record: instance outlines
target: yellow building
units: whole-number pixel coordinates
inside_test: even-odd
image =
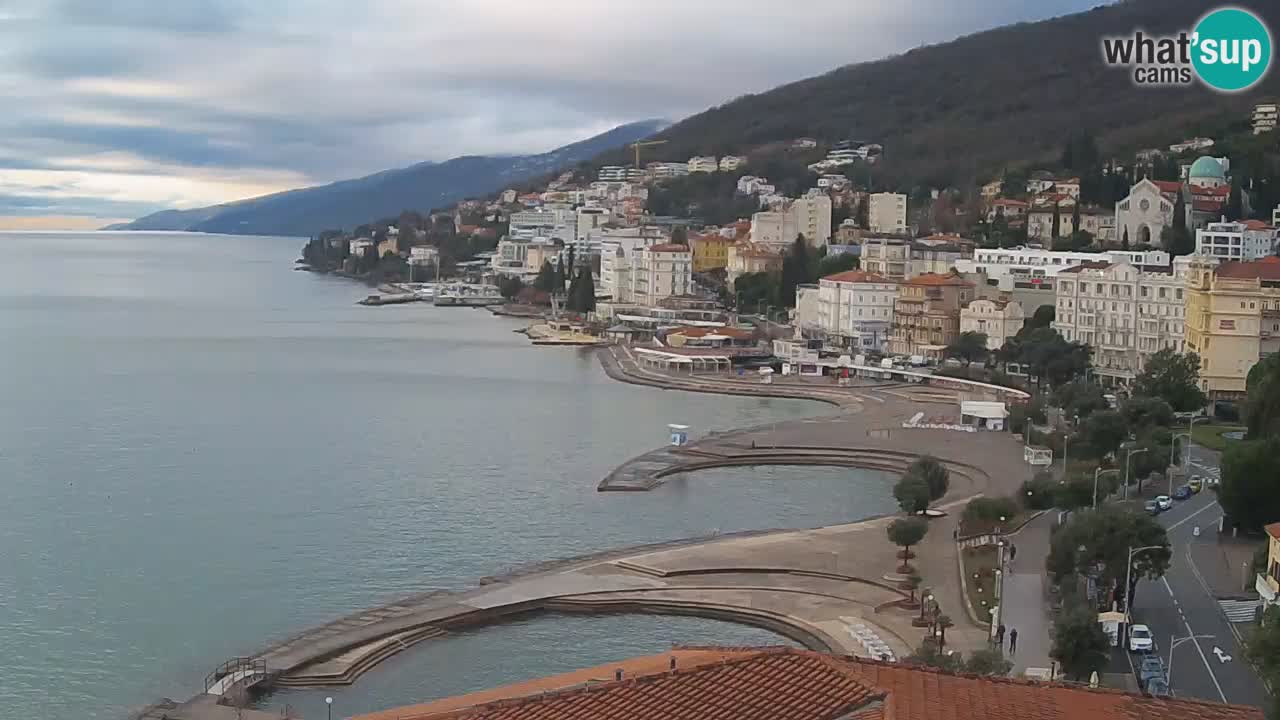
[[[1272,523],[1264,527],[1268,538],[1268,555],[1265,573],[1256,575],[1255,588],[1266,603],[1275,604],[1280,597],[1280,523]]]
[[[729,246],[727,272],[728,279],[731,283],[744,274],[763,272],[772,272],[780,270],[782,265],[782,256],[780,252],[772,248],[758,245],[749,241],[739,241]]]
[[[729,248],[734,241],[715,232],[690,237],[688,241],[693,255],[693,272],[708,272],[715,269],[727,267]]]
[[[1272,256],[1254,262],[1227,262],[1215,268],[1204,262],[1193,261],[1188,274],[1185,334],[1187,351],[1197,353],[1201,360],[1200,376],[1202,389],[1209,395],[1211,401],[1238,399],[1245,397],[1247,372],[1263,357],[1280,350],[1280,258]]]

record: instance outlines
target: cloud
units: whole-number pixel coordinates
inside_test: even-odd
[[[31,202],[0,204],[0,215],[52,210],[62,215],[216,203],[301,184],[318,183],[455,155],[537,152],[574,141],[624,122],[650,117],[678,118],[749,92],[996,25],[1086,9],[1094,0],[903,0],[814,0],[797,7],[719,0],[547,0],[541,3],[511,3],[504,0],[373,0],[361,4],[332,0],[182,0],[0,0],[0,93],[7,105],[0,117],[0,191]],[[71,172],[85,192],[54,195],[36,186],[61,186]],[[36,170],[64,174],[53,184],[31,178]],[[49,209],[32,199],[51,196]]]

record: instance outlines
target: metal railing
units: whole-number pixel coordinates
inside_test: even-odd
[[[222,663],[205,677],[205,689],[206,693],[223,678],[229,675],[237,673],[245,673],[245,678],[253,678],[252,684],[267,675],[266,662],[264,658],[244,657],[236,657]]]

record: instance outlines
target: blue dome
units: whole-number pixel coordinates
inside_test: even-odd
[[[1225,180],[1225,173],[1220,162],[1211,157],[1206,156],[1202,156],[1193,163],[1189,171],[1189,178],[1209,178]]]

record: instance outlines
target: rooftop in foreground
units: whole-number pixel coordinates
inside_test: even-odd
[[[358,716],[358,720],[614,720],[1013,720],[1132,720],[1139,717],[1172,720],[1261,720],[1263,713],[1256,708],[1186,700],[1160,699],[1115,691],[1028,681],[942,673],[932,669],[777,647],[773,648],[687,648],[448,699]]]

